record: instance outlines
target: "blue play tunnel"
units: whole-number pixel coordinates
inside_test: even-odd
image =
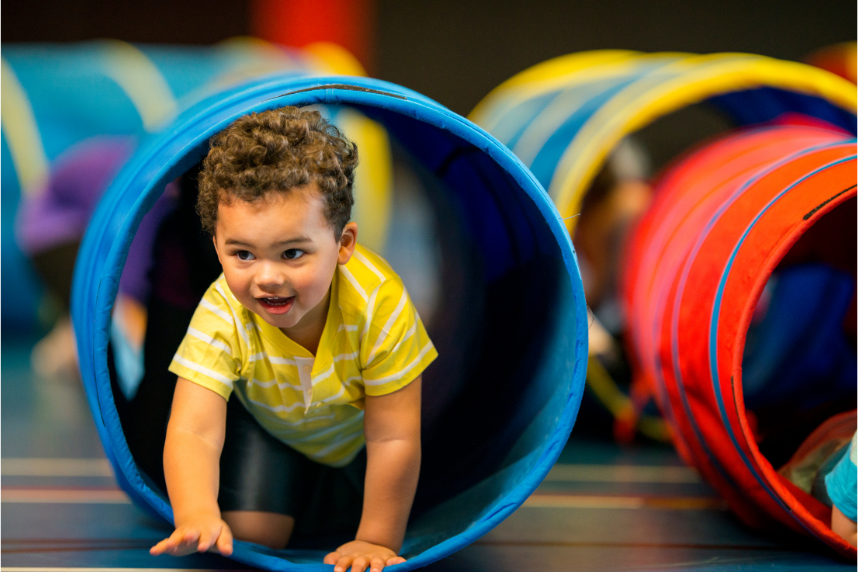
[[[137,504],[172,522],[172,511],[154,473],[146,470],[133,444],[150,439],[126,413],[110,351],[112,311],[130,245],[141,221],[170,182],[192,171],[206,154],[210,137],[244,114],[290,105],[349,106],[380,123],[422,182],[437,234],[439,295],[434,319],[426,325],[441,357],[424,373],[423,465],[402,554],[409,560],[395,569],[410,570],[445,557],[485,534],[525,501],[555,462],[574,424],[583,389],[587,355],[586,307],[575,254],[563,222],[539,183],[512,153],[479,127],[418,93],[381,81],[351,77],[312,78],[280,74],[209,97],[182,114],[164,130],[145,141],[114,182],[97,209],[81,248],[75,272],[72,307],[82,374],[98,431],[121,486]],[[325,552],[311,542],[279,552],[237,541],[233,558],[268,570],[331,569],[320,562]],[[179,289],[185,268],[158,263],[164,253],[156,249],[153,280]],[[160,321],[150,319],[145,352],[162,336]],[[390,240],[408,242],[408,226],[393,223]],[[141,400],[150,389],[144,382],[136,398]]]

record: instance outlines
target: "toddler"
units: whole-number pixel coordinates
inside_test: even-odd
[[[400,279],[380,256],[357,244],[357,226],[350,218],[357,148],[316,112],[290,107],[244,116],[214,138],[200,174],[197,209],[204,227],[211,235],[223,273],[206,291],[169,369],[178,376],[164,452],[164,472],[177,530],[151,549],[151,553],[181,555],[209,549],[229,556],[233,537],[278,549],[286,546],[293,531],[325,536],[348,530],[356,536],[323,558],[337,572],[379,570],[405,560],[398,556],[417,485],[420,463],[421,376],[437,353]]]

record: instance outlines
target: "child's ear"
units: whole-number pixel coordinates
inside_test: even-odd
[[[350,222],[345,225],[339,241],[338,264],[346,264],[350,259],[356,247],[357,229],[357,224],[354,222]]]
[[[218,261],[223,265],[223,261],[218,247],[217,238],[215,234],[212,234],[212,239]]]

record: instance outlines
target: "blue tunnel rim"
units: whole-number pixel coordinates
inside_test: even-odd
[[[577,337],[570,388],[563,411],[532,470],[468,529],[412,557],[399,570],[414,569],[443,558],[476,540],[518,508],[542,481],[558,457],[572,429],[580,404],[587,360],[587,328],[586,303],[574,248],[558,211],[532,173],[505,146],[475,124],[418,93],[381,80],[343,76],[309,77],[292,74],[279,74],[256,80],[203,100],[179,116],[168,127],[142,145],[131,161],[125,166],[99,206],[84,239],[75,272],[71,311],[78,338],[78,350],[89,401],[102,442],[120,483],[132,498],[172,522],[172,510],[140,477],[121,430],[108,431],[107,424],[121,428],[110,385],[106,356],[112,309],[130,243],[143,216],[159,196],[164,185],[190,166],[188,158],[208,142],[210,137],[244,114],[289,105],[337,104],[379,108],[404,115],[446,131],[486,153],[518,184],[541,214],[558,245],[571,284]],[[306,570],[308,566],[252,550],[250,543],[237,542],[232,559],[274,570]],[[132,205],[120,204],[120,199],[144,166],[159,160],[157,174],[149,179]],[[181,149],[165,158],[160,156],[180,143]],[[112,237],[108,247],[104,247],[105,239]]]

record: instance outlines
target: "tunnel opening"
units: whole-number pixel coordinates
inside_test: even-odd
[[[441,107],[409,92],[384,105],[366,103],[367,92],[359,91],[358,102],[312,91],[277,102],[263,97],[217,118],[223,127],[243,113],[282,105],[347,104],[384,126],[392,142],[396,181],[410,180],[410,187],[393,190],[393,213],[413,222],[393,221],[388,230],[386,254],[407,283],[426,287],[427,329],[441,356],[424,374],[423,455],[420,479],[403,551],[415,568],[455,550],[495,525],[529,495],[556,459],[578,411],[586,361],[586,322],[580,283],[570,244],[551,205],[525,170],[499,144]],[[174,380],[166,369],[203,290],[221,273],[209,237],[201,232],[194,211],[196,166],[207,150],[214,118],[203,118],[209,132],[186,129],[173,148],[139,155],[126,178],[120,175],[94,220],[95,230],[84,246],[83,279],[101,279],[94,291],[78,285],[79,297],[94,292],[94,308],[78,301],[75,312],[91,311],[102,318],[100,329],[78,332],[85,352],[93,366],[91,399],[104,422],[103,437],[124,478],[123,487],[163,516],[170,518],[160,470],[160,447],[150,447],[167,418]],[[132,236],[167,184],[179,176],[175,207],[159,226],[153,253],[152,290],[145,342],[143,378],[132,400],[124,399],[113,353],[103,344],[114,321],[116,293]],[[319,538],[303,538],[285,552],[270,553],[258,546],[235,550],[237,559],[267,567],[318,561]],[[106,266],[93,260],[97,249],[112,249],[126,250],[109,256]],[[166,162],[173,167],[159,171]]]
[[[810,494],[813,484],[812,472],[816,472],[830,455],[848,443],[855,431],[855,411],[856,331],[856,200],[853,196],[819,218],[788,250],[770,275],[755,306],[742,357],[742,391],[747,417],[761,454],[784,476]],[[812,433],[814,443],[803,446]]]

